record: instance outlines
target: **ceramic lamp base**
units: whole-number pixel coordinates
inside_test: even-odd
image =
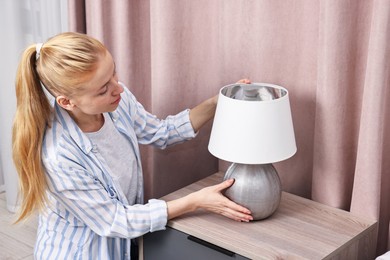
[[[258,164],[254,165],[233,163],[226,172],[224,179],[234,178],[235,180],[234,184],[225,191],[225,196],[238,204],[248,208],[252,213],[254,220],[264,219],[270,216],[275,212],[279,205],[281,197],[281,183],[277,172],[272,164]]]

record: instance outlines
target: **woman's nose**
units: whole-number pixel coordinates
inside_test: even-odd
[[[118,83],[120,82],[116,81],[115,84],[115,90],[113,91],[113,95],[117,95],[123,92],[124,90],[122,85]]]

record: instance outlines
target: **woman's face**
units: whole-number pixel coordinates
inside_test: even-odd
[[[105,112],[112,112],[117,108],[121,98],[120,94],[123,92],[123,87],[118,83],[118,79],[115,68],[115,64],[111,55],[107,50],[104,56],[102,55],[95,70],[87,82],[83,84],[83,89],[70,99],[73,106],[71,112],[76,115],[80,114],[89,115],[98,115]]]

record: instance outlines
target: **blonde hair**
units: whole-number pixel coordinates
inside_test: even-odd
[[[51,121],[52,108],[42,88],[41,82],[54,97],[60,95],[70,96],[76,94],[91,73],[95,68],[100,56],[105,54],[106,49],[102,43],[84,34],[67,32],[60,34],[50,39],[42,46],[39,58],[36,60],[36,44],[29,46],[24,52],[18,67],[16,78],[16,90],[17,106],[13,126],[12,138],[13,150],[13,159],[19,178],[21,197],[21,206],[17,222],[27,218],[35,211],[42,209],[47,201],[46,193],[47,185],[44,169],[41,159],[42,143],[46,127],[50,127]]]

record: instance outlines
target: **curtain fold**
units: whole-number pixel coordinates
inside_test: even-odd
[[[390,10],[388,1],[322,1],[320,7],[319,54],[315,136],[314,151],[312,198],[326,204],[348,210],[359,215],[379,220],[378,239],[378,252],[384,252],[388,247],[388,236],[389,210],[388,203],[390,196],[388,189],[389,181],[389,119],[390,104],[389,100],[390,52],[388,42],[390,38]]]
[[[316,107],[314,151],[312,197],[318,201],[325,202],[330,205],[348,210],[350,205],[356,162],[357,141],[359,134],[359,130],[362,96],[366,68],[367,50],[370,25],[371,5],[369,1],[358,1],[354,3],[350,1],[321,1],[320,8],[320,20],[318,54],[318,73],[316,99]]]
[[[374,1],[370,27],[370,33],[367,51],[367,65],[365,73],[364,88],[362,92],[362,107],[360,115],[359,136],[357,150],[357,155],[355,175],[353,186],[353,195],[351,205],[351,212],[379,219],[380,223],[378,238],[382,243],[378,243],[378,251],[384,251],[389,246],[384,241],[388,241],[390,213],[389,201],[390,195],[389,182],[390,184],[390,135],[390,92],[389,88],[390,84],[390,47],[389,43],[390,35],[390,9],[388,1]]]
[[[297,1],[269,0],[197,0],[143,0],[91,1],[69,0],[70,30],[88,33],[104,42],[112,53],[117,65],[120,80],[124,82],[150,112],[163,117],[194,106],[205,99],[217,94],[221,87],[246,77],[255,82],[267,82],[281,85],[289,89],[291,106],[298,151],[293,157],[275,165],[279,172],[284,190],[302,196],[379,221],[377,254],[382,253],[388,249],[389,238],[390,160],[390,96],[389,92],[390,70],[390,9],[388,0]],[[146,197],[158,197],[213,173],[219,168],[225,170],[228,162],[219,162],[207,150],[211,122],[199,134],[195,140],[162,151],[147,147],[142,147]]]

